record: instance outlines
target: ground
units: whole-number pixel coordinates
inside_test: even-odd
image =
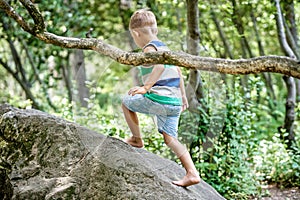
[[[300,188],[287,188],[281,189],[275,185],[269,185],[265,187],[264,186],[263,190],[266,191],[266,195],[264,197],[258,198],[254,198],[254,200],[300,200]]]

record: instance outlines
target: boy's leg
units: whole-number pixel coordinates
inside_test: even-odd
[[[165,143],[171,148],[180,160],[186,170],[186,175],[181,180],[177,181],[173,181],[172,183],[179,186],[185,187],[190,186],[196,184],[200,182],[200,178],[197,169],[196,169],[194,164],[188,151],[187,150],[176,138],[172,137],[165,133],[163,133]]]
[[[125,118],[128,125],[132,133],[132,136],[124,141],[129,144],[135,147],[142,148],[144,145],[141,135],[139,127],[139,123],[138,118],[136,113],[131,111],[123,104],[122,103],[122,107]]]

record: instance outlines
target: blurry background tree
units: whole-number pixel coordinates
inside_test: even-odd
[[[191,108],[182,114],[179,129],[179,138],[186,143],[203,179],[214,186],[223,195],[229,199],[247,199],[251,196],[261,196],[261,185],[275,183],[284,187],[299,186],[300,180],[300,81],[294,78],[270,73],[264,73],[252,75],[229,75],[183,69],[187,86]],[[159,37],[175,51],[183,51],[196,55],[230,59],[249,58],[266,55],[282,55],[299,59],[299,45],[297,21],[300,17],[300,1],[234,0],[171,1],[163,0],[112,0],[108,1],[56,0],[50,1],[33,1],[43,15],[48,31],[63,36],[99,38],[126,51],[139,51],[132,42],[127,29],[131,14],[137,9],[148,7],[156,14],[159,28]],[[18,107],[32,107],[67,118],[107,135],[124,138],[129,132],[120,110],[120,96],[126,92],[129,87],[138,82],[139,78],[133,68],[119,64],[91,51],[72,50],[46,44],[22,30],[16,22],[0,10],[0,103],[8,103]],[[155,133],[151,118],[141,116],[146,149],[165,157],[175,159],[174,155],[167,150],[160,135]],[[18,13],[30,19],[27,12],[18,0],[6,0]]]

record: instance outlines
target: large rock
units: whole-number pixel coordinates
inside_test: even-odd
[[[141,149],[136,149],[117,139],[105,136],[73,123],[37,110],[25,110],[13,108],[7,105],[0,105],[0,130],[1,160],[0,167],[3,178],[7,189],[1,192],[1,196],[6,195],[6,199],[11,198],[13,188],[13,199],[98,199],[138,199],[165,200],[170,199],[174,200],[203,199],[211,200],[224,199],[210,186],[203,181],[197,185],[185,188],[175,186],[170,182],[184,176],[185,170],[174,162],[160,157]]]

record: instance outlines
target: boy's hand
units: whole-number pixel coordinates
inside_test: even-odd
[[[147,93],[147,91],[145,87],[144,86],[142,87],[137,86],[132,88],[131,88],[128,93],[130,95],[134,96],[136,94],[143,94]]]
[[[186,96],[183,96],[182,99],[182,111],[186,110],[189,106],[188,101]]]

